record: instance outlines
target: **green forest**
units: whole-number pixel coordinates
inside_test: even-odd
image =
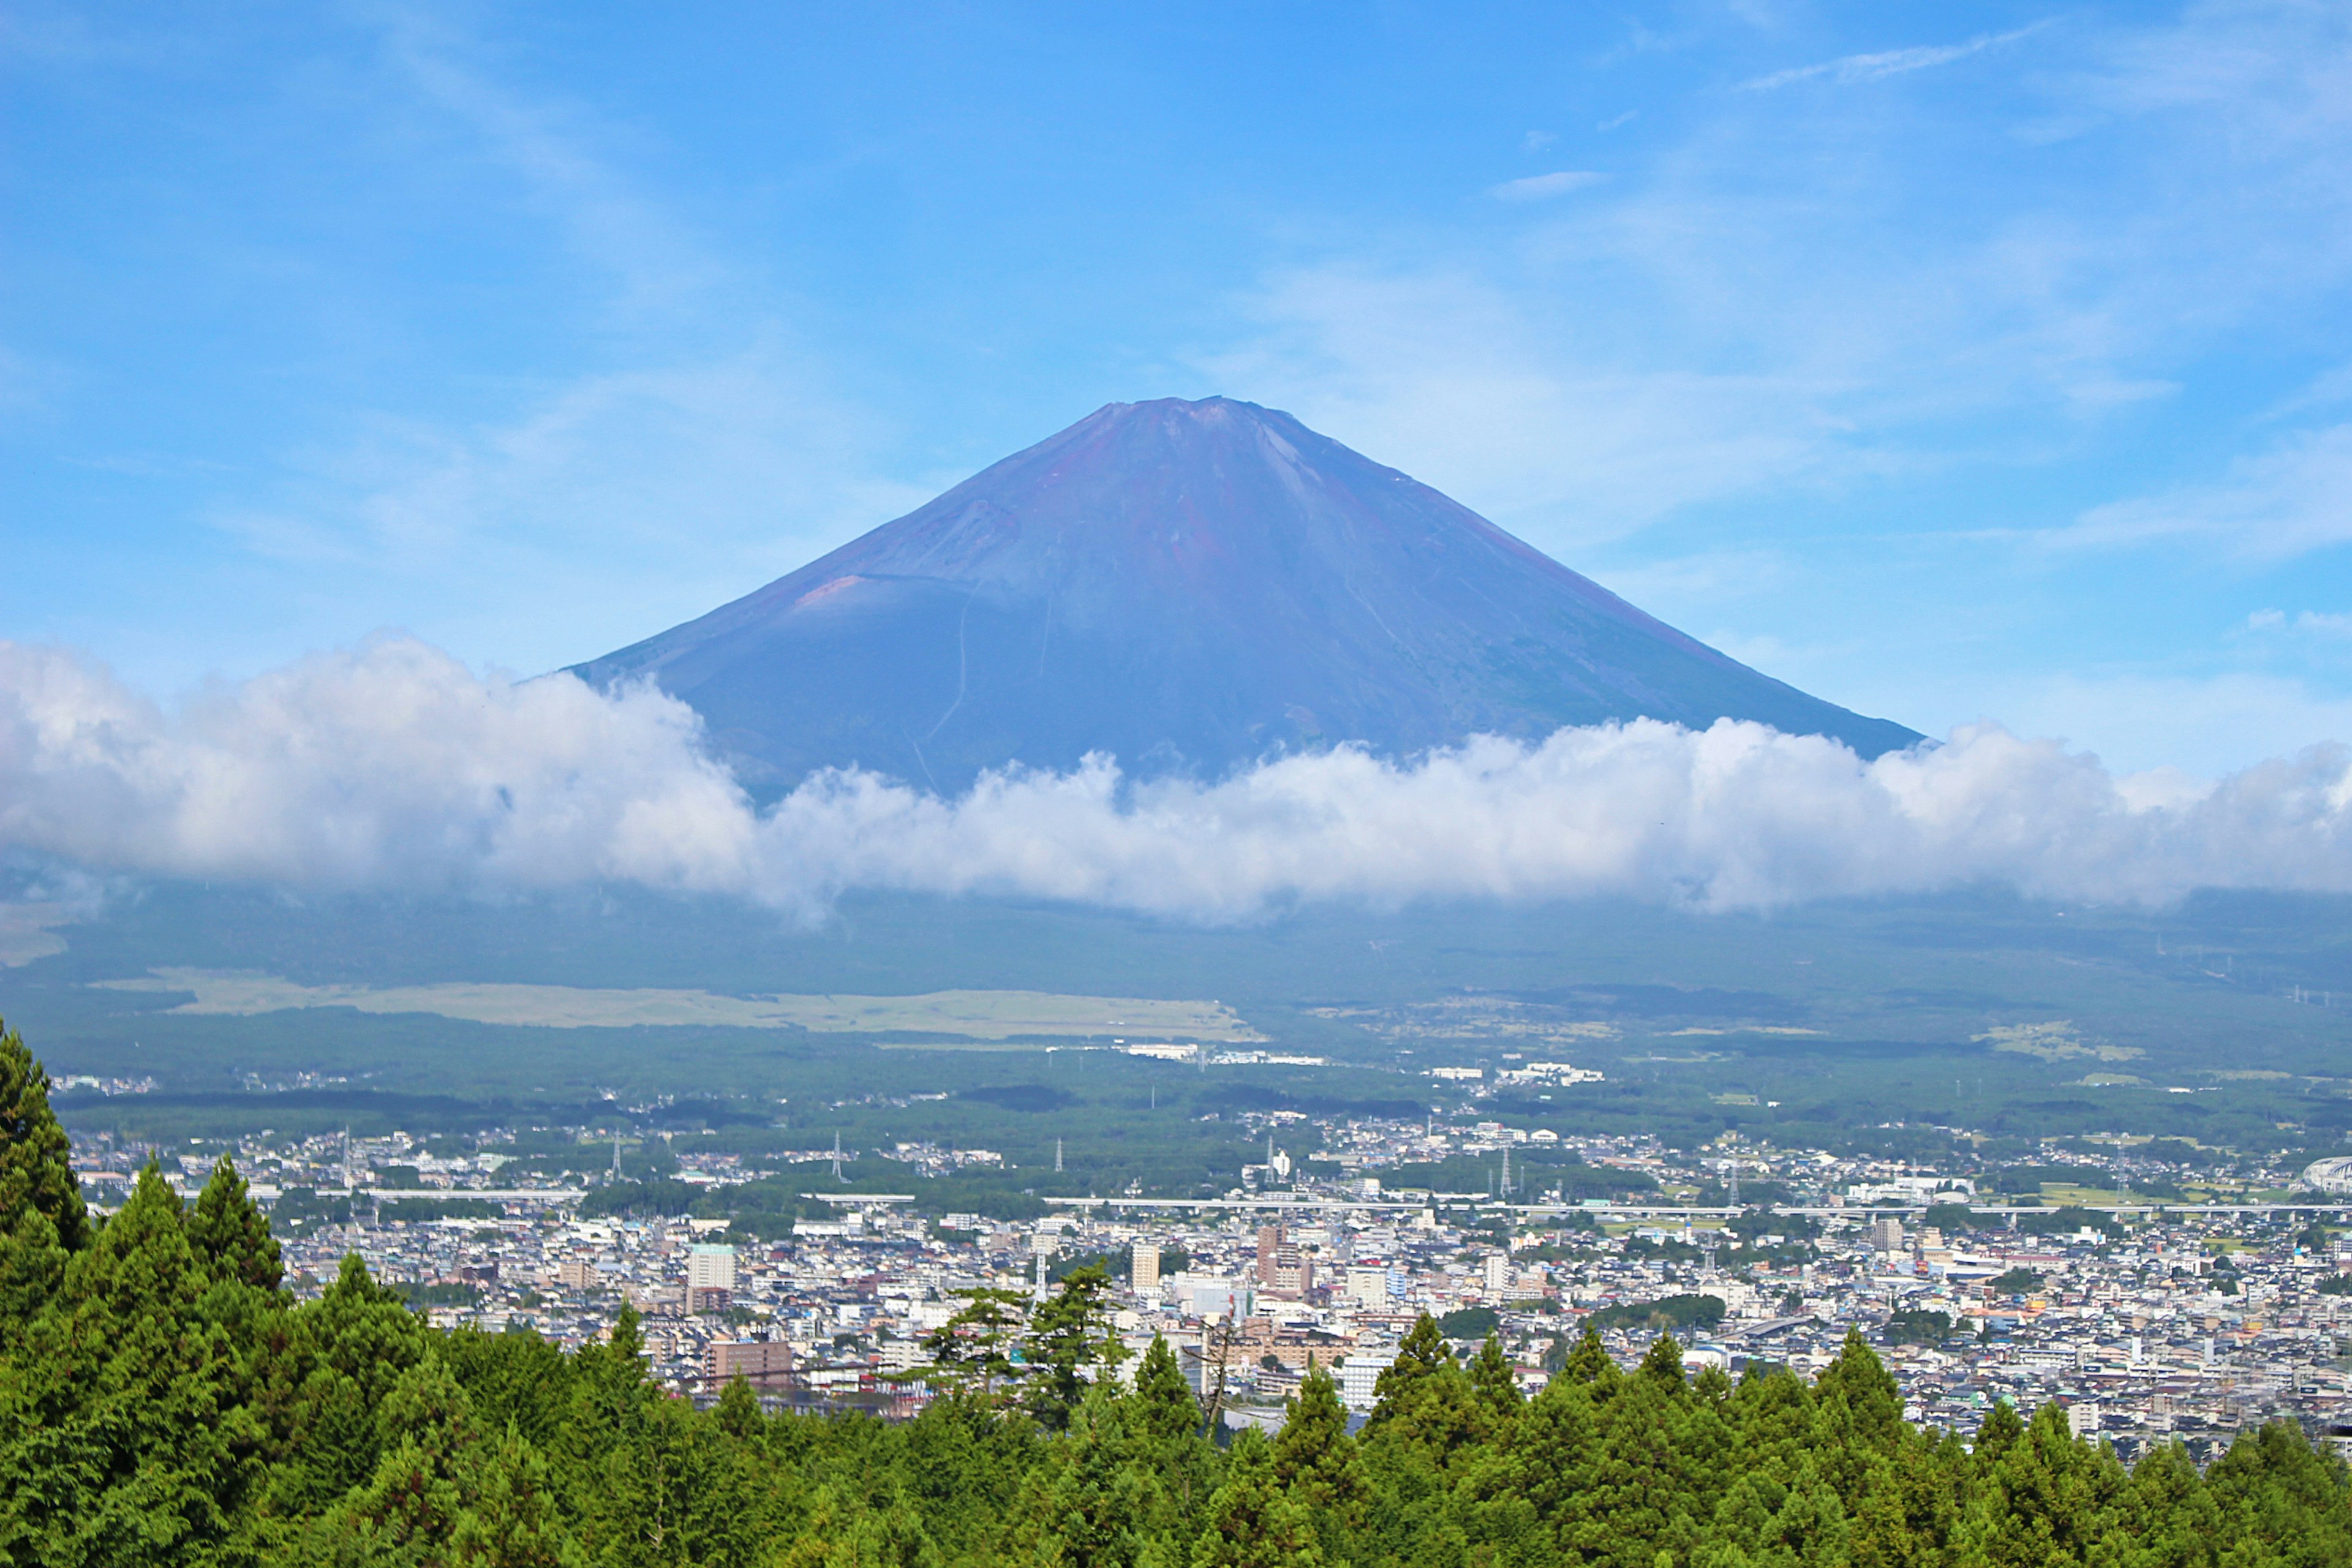
[[[1540,1394],[1524,1398],[1494,1340],[1465,1363],[1424,1319],[1379,1383],[1377,1410],[1354,1436],[1328,1374],[1311,1373],[1276,1435],[1244,1430],[1221,1447],[1163,1341],[1118,1380],[1096,1376],[1118,1349],[1104,1325],[1105,1276],[1077,1268],[1045,1303],[984,1291],[931,1344],[944,1394],[913,1421],[767,1415],[740,1382],[706,1411],[647,1380],[634,1318],[624,1310],[608,1342],[567,1353],[530,1333],[436,1332],[352,1258],[317,1300],[294,1300],[267,1222],[226,1160],[190,1205],[151,1165],[118,1214],[100,1219],[83,1206],[41,1067],[15,1035],[0,1032],[0,1562],[26,1564],[740,1564],[747,1568],[915,1568],[919,1565],[1608,1564],[1614,1568],[1741,1568],[1745,1565],[2340,1565],[2352,1562],[2352,1500],[2343,1466],[2285,1424],[2246,1436],[2202,1475],[2179,1448],[2157,1448],[2128,1471],[2107,1449],[2071,1437],[2062,1411],[1992,1412],[1973,1445],[1905,1423],[1895,1382],[1858,1335],[1811,1384],[1784,1370],[1688,1377],[1670,1336],[1627,1372],[1588,1333]]]

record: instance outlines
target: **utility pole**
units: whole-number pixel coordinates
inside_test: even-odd
[[[840,1134],[836,1130],[832,1154],[832,1173],[837,1182],[844,1180],[841,1168],[843,1156]]]
[[[1064,1141],[1058,1137],[1055,1142],[1055,1171],[1057,1174],[1063,1173],[1065,1168],[1064,1154]]]

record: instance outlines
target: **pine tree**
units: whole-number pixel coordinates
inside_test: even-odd
[[[1570,1352],[1558,1378],[1589,1386],[1598,1397],[1605,1398],[1612,1391],[1622,1376],[1622,1373],[1601,1342],[1598,1329],[1588,1320],[1577,1343]]]
[[[1348,1416],[1337,1383],[1324,1368],[1311,1367],[1297,1395],[1287,1403],[1286,1423],[1272,1446],[1276,1477],[1291,1494],[1311,1510],[1328,1512],[1342,1524],[1352,1525],[1359,1521],[1370,1489],[1357,1442],[1347,1431]]]
[[[216,1163],[185,1221],[190,1244],[215,1279],[233,1280],[261,1290],[276,1290],[284,1278],[279,1246],[229,1157],[224,1154]]]
[[[268,1398],[279,1413],[286,1458],[271,1472],[266,1510],[278,1519],[297,1519],[318,1514],[373,1473],[384,1444],[376,1415],[395,1381],[427,1352],[428,1331],[396,1292],[376,1283],[360,1258],[346,1255],[337,1279],[317,1300],[292,1314],[290,1341],[269,1368],[274,1385]]]
[[[1626,1565],[1647,1564],[1658,1552],[1685,1552],[1695,1544],[1702,1528],[1694,1508],[1711,1515],[1713,1504],[1703,1505],[1687,1451],[1694,1395],[1683,1374],[1680,1345],[1669,1335],[1660,1336],[1635,1373],[1626,1377],[1596,1409],[1596,1439],[1586,1486],[1571,1502],[1558,1530],[1563,1543],[1591,1560]]]
[[[1073,1412],[1061,1468],[1045,1503],[1051,1543],[1068,1568],[1131,1568],[1144,1544],[1141,1527],[1156,1513],[1151,1473],[1133,1464],[1118,1403],[1098,1387]]]
[[[2348,1491],[2343,1461],[2313,1449],[2298,1425],[2281,1419],[2238,1438],[2208,1473],[2207,1485],[2228,1523],[2228,1534],[2244,1544],[2246,1557],[2300,1568],[2352,1562],[2352,1491]]]
[[[205,1558],[225,1542],[262,1478],[258,1463],[234,1440],[244,1424],[231,1396],[234,1354],[222,1331],[203,1321],[197,1304],[210,1280],[184,1235],[181,1201],[151,1160],[123,1206],[71,1263],[58,1299],[33,1328],[25,1359],[50,1369],[42,1443],[54,1458],[40,1497],[26,1513],[46,1543],[42,1558],[116,1563],[173,1562]]]
[[[2090,1562],[2093,1547],[2109,1530],[2111,1510],[2126,1478],[2112,1454],[2074,1438],[2063,1408],[2053,1403],[2042,1406],[2020,1436],[2009,1441],[1981,1474],[1982,1482],[1962,1534],[1968,1546],[1988,1568],[2069,1568]]]
[[[2003,1398],[1996,1402],[1980,1425],[1971,1449],[1972,1468],[1979,1478],[1989,1474],[1991,1468],[2025,1432],[2024,1424],[2011,1403]]]
[[[28,1210],[44,1215],[54,1231],[57,1243],[72,1252],[89,1245],[90,1230],[76,1177],[71,1170],[69,1141],[47,1100],[51,1082],[42,1065],[32,1057],[18,1033],[0,1021],[0,1231],[13,1235]]]
[[[1028,1402],[1033,1412],[1045,1426],[1055,1430],[1066,1425],[1072,1412],[1085,1397],[1089,1368],[1113,1365],[1127,1353],[1109,1324],[1108,1274],[1099,1264],[1078,1268],[1064,1278],[1056,1294],[1036,1307],[1024,1343],[1027,1363],[1034,1369]]]
[[[1226,1477],[1210,1501],[1208,1523],[1192,1552],[1192,1568],[1318,1568],[1323,1559],[1305,1510],[1288,1495],[1276,1479],[1270,1446],[1254,1427],[1238,1434],[1229,1453]]]
[[[1516,1381],[1515,1371],[1496,1334],[1490,1332],[1470,1364],[1468,1373],[1475,1399],[1487,1416],[1484,1433],[1489,1440],[1498,1440],[1507,1434],[1527,1402]]]
[[[1818,1375],[1814,1394],[1818,1430],[1828,1445],[1822,1464],[1830,1484],[1843,1496],[1856,1499],[1874,1458],[1892,1458],[1906,1432],[1897,1383],[1856,1329],[1849,1328],[1838,1357]]]
[[[745,1378],[739,1373],[726,1384],[715,1409],[715,1418],[719,1427],[737,1441],[754,1440],[762,1430],[764,1420],[758,1396]]]
[[[2177,1442],[2152,1447],[2143,1455],[2118,1496],[2112,1519],[2093,1559],[2101,1568],[2214,1568],[2227,1534],[2221,1507],[2184,1448]]]
[[[1150,1438],[1165,1441],[1196,1434],[1202,1424],[1202,1411],[1183,1376],[1177,1356],[1163,1336],[1156,1335],[1137,1368],[1134,1397],[1138,1405],[1138,1425]]]
[[[1402,1341],[1391,1365],[1381,1371],[1374,1384],[1375,1406],[1367,1426],[1379,1426],[1394,1418],[1400,1411],[1414,1404],[1420,1384],[1444,1369],[1454,1368],[1453,1352],[1434,1320],[1423,1312]]]
[[[0,1023],[0,1354],[18,1342],[26,1325],[60,1288],[68,1257],[88,1246],[91,1228],[71,1166],[68,1140],[48,1103],[49,1078],[16,1031]]]
[[[1022,1368],[1013,1352],[1026,1300],[1019,1291],[985,1287],[963,1290],[968,1304],[922,1342],[932,1362],[924,1378],[936,1388],[961,1390],[987,1404],[997,1400],[1001,1390],[1019,1377]]]
[[[1654,1342],[1637,1369],[1636,1374],[1679,1389],[1686,1386],[1682,1345],[1670,1334],[1661,1334]]]
[[[1597,1457],[1597,1435],[1591,1384],[1557,1375],[1526,1408],[1515,1435],[1515,1447],[1521,1465],[1521,1488],[1544,1530],[1555,1535],[1575,1524],[1575,1507],[1587,1489]]]

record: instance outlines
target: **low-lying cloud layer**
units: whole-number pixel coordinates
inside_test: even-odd
[[[692,711],[652,689],[604,696],[567,675],[522,682],[478,675],[421,642],[392,637],[206,692],[168,712],[69,652],[0,643],[0,846],[115,871],[344,888],[546,888],[603,882],[735,895],[808,914],[847,888],[1041,895],[1198,920],[1237,920],[1299,902],[1627,895],[1718,910],[1991,884],[2059,899],[2162,900],[2202,886],[2352,891],[2352,752],[2329,745],[2200,786],[2169,775],[2112,776],[2092,757],[1986,725],[1956,731],[1943,746],[1865,763],[1834,742],[1727,721],[1701,732],[1650,721],[1559,731],[1538,746],[1487,738],[1403,765],[1346,750],[1275,761],[1218,784],[1125,781],[1108,759],[1065,774],[994,774],[953,802],[866,773],[824,774],[761,810],[706,751]]]

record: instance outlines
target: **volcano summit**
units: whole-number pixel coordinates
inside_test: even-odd
[[[1215,774],[1277,752],[1352,741],[1399,757],[1484,732],[1536,740],[1560,727],[1647,716],[1701,728],[1726,715],[1837,739],[1871,757],[1920,738],[1896,723],[1860,716],[1768,678],[1657,621],[1432,489],[1308,429],[1286,414],[1223,398],[1112,405],[796,572],[706,616],[574,669],[601,687],[647,676],[702,713],[716,745],[757,792],[783,790],[814,769],[854,763],[953,794],[985,769],[1016,763],[1066,771],[1091,751],[1113,752],[1129,773]]]

